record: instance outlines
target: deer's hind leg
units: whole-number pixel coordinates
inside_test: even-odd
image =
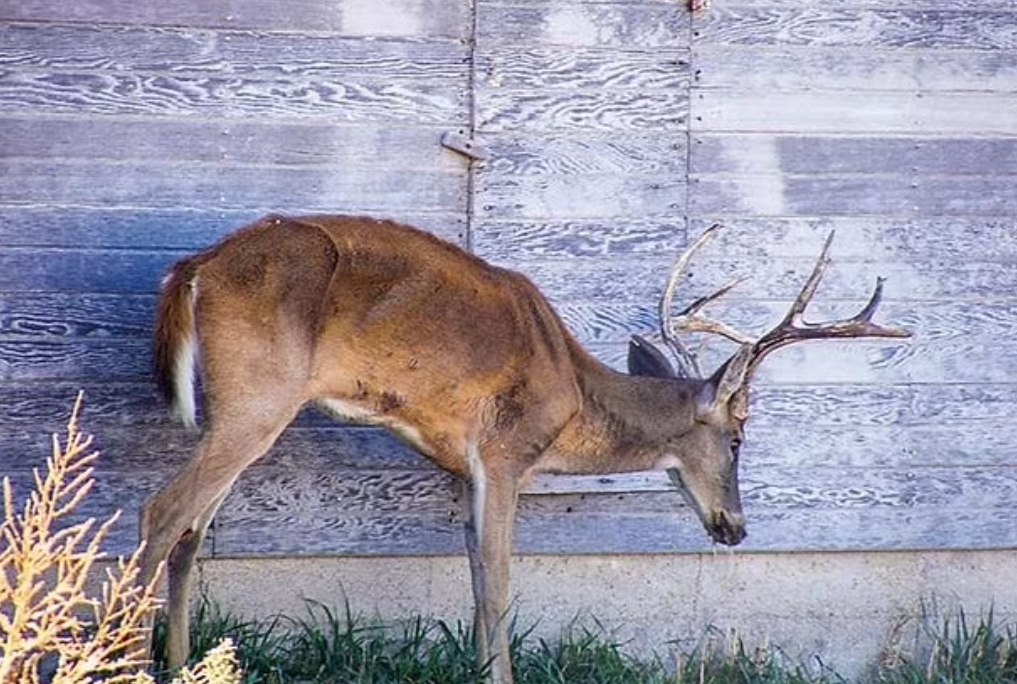
[[[145,503],[141,518],[141,537],[145,544],[142,565],[143,578],[147,583],[153,578],[160,563],[165,560],[168,589],[167,661],[170,667],[181,667],[189,655],[188,612],[194,562],[212,518],[233,484],[245,468],[265,454],[296,414],[302,403],[296,395],[286,401],[278,401],[270,415],[260,411],[246,415],[217,406],[214,420],[208,427],[192,459],[174,479]]]
[[[212,335],[206,338],[203,356],[215,362],[205,363],[203,404],[205,408],[204,433],[193,457],[169,483],[146,502],[141,517],[141,537],[145,544],[142,565],[142,578],[149,583],[160,565],[166,559],[168,594],[167,660],[172,668],[184,664],[188,655],[188,604],[194,561],[213,516],[235,481],[247,467],[266,453],[306,401],[308,356],[303,345],[271,343],[276,339],[268,335],[248,342],[242,350],[217,349],[214,340],[230,339]],[[215,324],[207,323],[206,334]]]

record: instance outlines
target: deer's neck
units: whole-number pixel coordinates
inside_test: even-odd
[[[583,352],[582,358],[575,360],[583,402],[582,408],[562,431],[538,467],[543,471],[588,474],[641,471],[655,468],[665,447],[665,435],[675,435],[675,422],[686,423],[691,428],[694,414],[693,398],[698,382],[693,380],[668,380],[627,376],[605,366]]]

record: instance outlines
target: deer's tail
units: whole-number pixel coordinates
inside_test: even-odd
[[[194,310],[197,282],[195,278],[195,263],[189,259],[175,264],[163,280],[157,308],[153,340],[154,372],[159,388],[169,404],[172,414],[189,427],[196,426],[195,384],[198,359],[198,350]]]

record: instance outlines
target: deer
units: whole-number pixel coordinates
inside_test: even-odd
[[[161,285],[153,337],[155,377],[174,414],[188,426],[196,426],[196,388],[200,374],[203,431],[193,456],[143,507],[140,518],[142,581],[149,582],[164,572],[167,580],[167,661],[174,668],[188,657],[188,602],[195,559],[210,522],[242,471],[264,455],[305,404],[346,422],[382,426],[465,484],[465,541],[475,602],[474,631],[479,662],[491,684],[512,684],[507,620],[514,523],[520,491],[536,473],[599,474],[667,470],[714,542],[735,547],[747,536],[738,483],[739,453],[748,412],[748,386],[756,367],[772,351],[803,340],[866,337],[903,338],[910,333],[871,322],[882,298],[883,280],[879,278],[867,305],[852,318],[819,324],[802,320],[827,265],[832,235],[784,320],[757,339],[704,315],[703,308],[729,291],[737,281],[673,314],[673,297],[692,256],[720,229],[717,223],[680,254],[666,282],[659,306],[662,348],[639,334],[630,338],[627,374],[610,368],[583,349],[537,287],[524,275],[489,263],[422,230],[388,220],[337,215],[291,217],[271,215],[238,230],[207,249],[173,264]],[[707,377],[679,336],[688,333],[716,334],[737,344],[737,351]]]

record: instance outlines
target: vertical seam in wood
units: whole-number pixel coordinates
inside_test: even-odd
[[[471,139],[476,138],[477,132],[476,54],[478,30],[478,21],[477,0],[470,0],[469,4],[470,16],[469,34],[467,38],[468,52],[467,99],[469,135]],[[464,247],[469,252],[473,253],[473,228],[475,211],[476,191],[475,184],[478,160],[469,157],[467,168]]]
[[[685,206],[683,227],[684,229],[683,244],[688,245],[690,238],[690,232],[692,220],[692,205],[691,200],[692,188],[691,165],[693,138],[693,117],[695,72],[693,44],[695,35],[695,28],[696,14],[690,12],[687,46],[688,53],[688,81],[686,86],[688,102],[688,107],[686,119],[686,141],[685,158],[686,165],[685,174]]]

